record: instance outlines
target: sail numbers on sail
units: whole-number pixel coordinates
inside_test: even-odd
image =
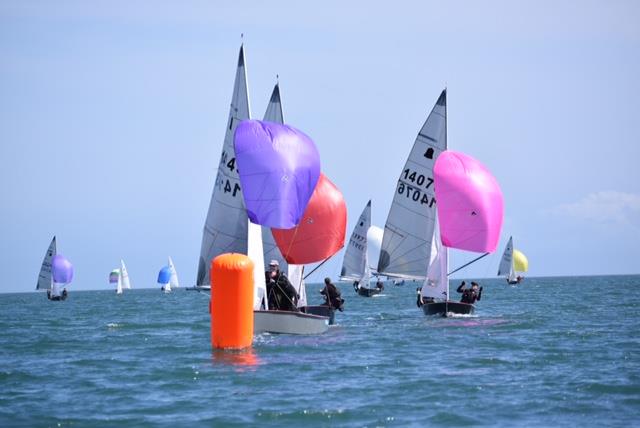
[[[412,201],[418,202],[422,205],[427,203],[429,207],[433,207],[436,201],[434,196],[430,198],[426,193],[421,192],[421,190],[399,181],[397,193],[402,195],[406,195],[407,199],[414,200]]]

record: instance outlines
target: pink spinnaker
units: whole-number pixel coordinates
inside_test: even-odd
[[[501,190],[495,178],[479,161],[463,153],[452,151],[444,151],[439,156],[434,167],[434,179],[438,218],[440,224],[441,242],[447,247],[476,252],[494,252],[499,240],[503,220],[504,204]]]

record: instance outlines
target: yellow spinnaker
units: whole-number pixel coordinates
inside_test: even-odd
[[[524,254],[518,250],[514,249],[513,252],[513,256],[514,270],[518,272],[526,272],[528,269],[528,260]]]

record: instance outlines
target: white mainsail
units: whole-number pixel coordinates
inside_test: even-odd
[[[179,286],[178,275],[172,260],[171,257],[168,257],[168,264],[170,271],[171,274],[169,284],[169,289],[174,288],[178,288]]]
[[[379,274],[408,279],[424,279],[431,259],[431,242],[433,237],[436,214],[433,169],[436,159],[447,148],[446,119],[446,88],[441,94],[418,135],[405,165],[398,180],[395,195],[386,221],[381,251],[377,270]]]
[[[239,56],[228,122],[216,179],[203,232],[197,279],[197,285],[210,285],[209,271],[211,260],[222,253],[233,252],[247,254],[247,229],[248,219],[241,192],[241,188],[235,160],[235,153],[233,141],[235,130],[240,121],[250,118],[250,110],[244,49],[241,45]]]
[[[371,226],[371,201],[370,199],[362,212],[356,224],[350,237],[349,242],[344,257],[340,275],[341,280],[361,281],[359,282],[364,285],[369,281],[364,282],[365,273],[368,271],[367,238],[368,231]]]
[[[36,290],[43,289],[51,289],[52,285],[52,278],[51,265],[53,256],[57,255],[56,242],[56,237],[54,236],[45,254],[41,267],[39,274],[37,283]]]
[[[122,287],[124,289],[130,289],[131,287],[128,272],[125,265],[124,261],[121,259],[120,275],[121,279]]]
[[[277,260],[279,264],[279,268],[281,272],[287,272],[288,268],[286,260],[280,251],[276,243],[270,228],[268,227],[262,227],[262,242],[264,253],[264,260],[268,262],[272,260]],[[263,120],[281,124],[284,124],[284,118],[278,82],[274,88]]]
[[[512,237],[510,237],[503,254],[500,263],[498,272],[498,276],[506,276],[509,281],[512,282],[516,281],[516,274],[514,269],[513,256],[513,242]]]

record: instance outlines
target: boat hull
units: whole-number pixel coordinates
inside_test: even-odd
[[[449,301],[447,302],[442,302],[428,303],[423,305],[422,308],[425,315],[445,315],[446,313],[463,314],[473,314],[475,310],[474,305],[466,303]]]
[[[325,333],[328,329],[329,321],[328,317],[300,312],[280,311],[271,310],[269,311],[254,311],[254,334],[259,334],[265,332],[283,334],[289,334],[308,335]]]
[[[205,292],[209,292],[211,291],[211,287],[208,285],[199,285],[201,286],[195,285],[197,286],[187,287],[184,289],[191,291]]]
[[[306,306],[299,308],[305,313],[310,314],[317,315],[329,318],[329,325],[333,325],[335,322],[335,309],[331,307],[324,305],[317,305],[315,306]]]
[[[380,294],[382,290],[383,289],[375,288],[364,288],[360,287],[362,288],[358,288],[358,295],[365,297],[371,297],[374,295]]]
[[[61,295],[56,296],[52,296],[50,290],[47,290],[47,297],[49,300],[56,301],[64,301],[68,297],[68,293],[65,289]]]

